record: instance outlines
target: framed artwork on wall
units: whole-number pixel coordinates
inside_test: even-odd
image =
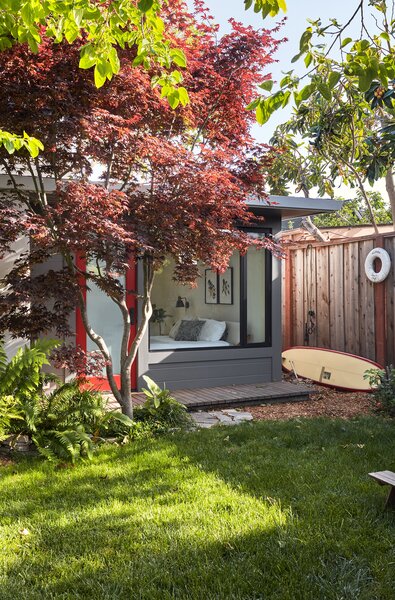
[[[205,269],[205,304],[218,304],[218,273],[210,269]]]
[[[225,272],[219,275],[218,293],[219,299],[219,303],[222,304],[233,305],[233,268],[229,267]]]

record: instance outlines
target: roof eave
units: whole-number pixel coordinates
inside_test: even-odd
[[[282,219],[289,219],[295,217],[306,216],[324,213],[336,212],[342,208],[343,202],[338,200],[318,198],[311,198],[287,196],[270,195],[269,200],[259,199],[248,199],[247,204],[255,211],[270,213],[280,215]]]

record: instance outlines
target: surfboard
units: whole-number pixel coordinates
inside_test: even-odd
[[[283,369],[288,372],[293,372],[299,377],[309,379],[317,383],[330,387],[351,391],[371,391],[372,388],[367,379],[364,379],[364,375],[367,370],[374,369],[383,369],[379,364],[365,358],[342,352],[319,348],[304,346],[297,346],[286,349],[282,354],[282,361]]]

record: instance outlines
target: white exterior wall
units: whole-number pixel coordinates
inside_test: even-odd
[[[12,247],[12,251],[0,260],[0,280],[11,270],[15,262],[21,255],[23,253],[27,251],[29,247],[29,243],[28,238],[24,237],[15,242]],[[20,347],[28,344],[28,340],[19,338],[13,339],[10,334],[5,333],[5,348],[8,359],[12,358]]]

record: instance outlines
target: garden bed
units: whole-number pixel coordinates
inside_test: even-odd
[[[323,387],[317,387],[317,392],[311,395],[309,400],[297,402],[290,402],[278,404],[265,404],[243,408],[252,414],[255,420],[283,420],[300,417],[312,418],[315,417],[326,417],[333,418],[350,419],[360,415],[366,415],[371,413],[372,409],[372,396],[366,393],[356,392],[347,393]]]

